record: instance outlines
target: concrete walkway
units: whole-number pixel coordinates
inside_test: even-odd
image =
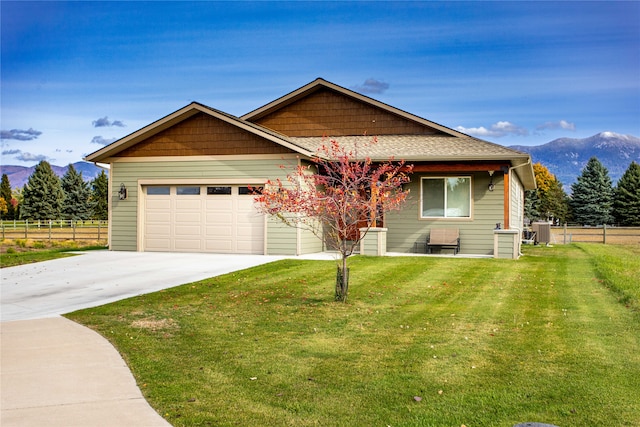
[[[78,256],[22,266],[1,269],[0,378],[0,427],[19,427],[165,427],[170,425],[147,404],[124,361],[107,340],[91,330],[59,316],[72,311],[95,306],[219,275],[284,258],[268,256],[91,251]],[[332,255],[306,256],[312,259],[332,259]]]
[[[61,317],[0,323],[2,372],[0,377],[1,403],[0,426],[5,427],[17,426],[24,427],[73,427],[99,427],[133,426],[164,427],[171,426],[148,405],[124,361],[109,342],[93,331]]]

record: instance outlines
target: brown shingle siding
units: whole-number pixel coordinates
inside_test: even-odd
[[[291,150],[243,130],[223,121],[199,112],[192,117],[152,136],[125,150],[118,154],[121,157],[174,156],[223,155],[254,154],[272,154],[291,153]]]
[[[342,94],[323,88],[301,99],[257,120],[255,123],[292,137],[320,136],[374,135],[389,135],[396,134],[425,135],[440,134],[438,130],[425,126],[376,107],[348,97]]]

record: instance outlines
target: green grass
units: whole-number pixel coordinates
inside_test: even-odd
[[[99,249],[105,249],[105,246],[96,246],[94,247],[70,247],[41,250],[37,248],[35,250],[17,251],[12,248],[10,248],[5,252],[0,253],[0,268],[11,267],[26,264],[39,262],[67,257],[76,255],[70,252]]]
[[[619,246],[608,246],[590,245],[580,244],[579,247],[591,257],[599,280],[613,291],[619,296],[620,302],[633,309],[640,310],[640,271],[638,268],[638,259],[640,259],[640,246],[632,245],[626,247],[629,256],[621,256]]]
[[[611,292],[627,272],[612,273],[600,266],[602,256],[620,257],[633,277],[640,277],[640,261],[632,247],[572,246],[530,247],[519,261],[489,259],[358,257],[352,259],[349,304],[333,302],[334,262],[286,260],[75,313],[69,317],[99,331],[115,344],[126,360],[147,400],[174,426],[509,426],[529,420],[564,426],[640,426],[640,316],[636,309],[638,284],[626,290],[631,303],[620,303],[618,291]]]

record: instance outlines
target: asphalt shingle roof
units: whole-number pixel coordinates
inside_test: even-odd
[[[472,160],[516,160],[527,161],[528,155],[524,153],[496,144],[471,137],[460,137],[445,135],[383,135],[375,137],[373,144],[374,136],[343,136],[334,138],[312,137],[285,137],[292,143],[310,151],[314,151],[323,144],[327,144],[333,138],[343,146],[351,148],[356,147],[359,155],[366,156],[379,161],[387,160],[392,157],[399,160],[415,161]]]

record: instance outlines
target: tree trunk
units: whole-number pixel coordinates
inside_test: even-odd
[[[335,297],[336,301],[346,302],[348,293],[349,270],[346,266],[346,259],[343,259],[342,267],[337,267],[336,282]]]

